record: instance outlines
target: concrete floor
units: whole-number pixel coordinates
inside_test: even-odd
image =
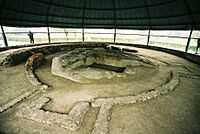
[[[35,134],[41,133],[42,134],[90,134],[92,131],[98,114],[99,108],[94,108],[90,107],[84,118],[82,125],[78,130],[72,131],[53,124],[49,125],[44,123],[40,123],[24,118],[17,116],[18,111],[24,106],[28,105],[38,99],[39,97],[44,96],[50,97],[52,101],[43,107],[47,110],[63,113],[68,113],[77,101],[91,101],[95,98],[104,97],[110,97],[125,96],[140,93],[161,85],[167,81],[171,70],[187,72],[195,74],[200,76],[200,66],[183,59],[166,53],[138,48],[133,48],[138,50],[138,54],[150,59],[159,64],[159,68],[157,69],[146,68],[141,66],[135,68],[136,74],[132,76],[128,76],[124,78],[103,79],[99,81],[94,81],[93,83],[83,84],[74,82],[51,74],[51,62],[52,58],[60,54],[51,55],[46,57],[47,61],[43,65],[36,69],[36,74],[41,81],[51,86],[50,90],[32,96],[0,115],[0,133],[20,133],[24,134],[28,133]],[[123,105],[113,105],[111,113],[111,119],[109,123],[109,134],[150,134],[148,133],[157,134],[196,134],[200,133],[200,79],[196,79],[180,77],[180,82],[173,92],[172,91],[167,94],[146,101],[133,104]],[[35,88],[29,82],[26,77],[24,69],[24,63],[13,67],[3,68],[5,67],[0,67],[0,106],[10,101],[25,92],[33,90]]]

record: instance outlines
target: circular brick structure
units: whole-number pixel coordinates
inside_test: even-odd
[[[125,77],[128,75],[133,75],[136,73],[134,69],[135,66],[141,66],[154,67],[155,65],[148,60],[141,57],[135,54],[126,53],[122,51],[100,48],[91,49],[85,48],[79,48],[65,54],[59,55],[61,56],[53,58],[52,66],[51,70],[54,75],[57,75],[76,82],[87,83],[88,83],[92,80],[106,79],[110,79],[116,77]]]

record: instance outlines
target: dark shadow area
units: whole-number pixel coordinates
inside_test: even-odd
[[[87,67],[89,67],[101,69],[112,71],[119,73],[123,73],[126,67],[121,67],[110,65],[103,64],[94,62],[95,63],[93,63]]]

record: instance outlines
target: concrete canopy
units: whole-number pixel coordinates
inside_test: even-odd
[[[200,30],[200,0],[0,0],[0,24],[6,26],[29,27],[40,27],[44,26],[55,27],[86,28],[102,28],[125,29],[137,29],[144,30],[148,29],[155,30],[185,30],[193,28],[193,29]]]

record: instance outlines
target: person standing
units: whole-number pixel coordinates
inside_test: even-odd
[[[198,53],[200,46],[200,37],[197,41],[196,54]]]
[[[28,34],[30,41],[31,42],[29,43],[34,44],[34,39],[33,34],[30,30]]]

